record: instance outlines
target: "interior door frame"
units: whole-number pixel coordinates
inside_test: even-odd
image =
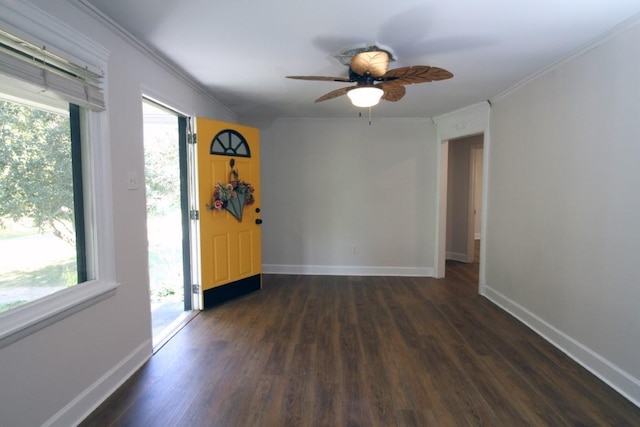
[[[486,280],[485,274],[487,234],[487,206],[490,143],[490,115],[491,105],[488,101],[433,118],[436,128],[438,147],[437,157],[438,161],[437,170],[437,194],[436,198],[438,205],[436,212],[436,233],[434,253],[434,277],[439,278],[445,277],[446,227],[448,156],[449,140],[480,134],[483,134],[483,177],[482,190],[481,233],[482,237],[480,245],[481,256],[479,266],[479,293],[484,295]]]

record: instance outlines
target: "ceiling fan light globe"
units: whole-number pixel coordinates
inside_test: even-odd
[[[384,93],[382,89],[375,87],[361,87],[350,90],[347,94],[351,101],[354,106],[359,107],[370,107],[378,104],[380,100]]]

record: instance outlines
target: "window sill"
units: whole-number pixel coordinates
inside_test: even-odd
[[[0,314],[0,349],[5,347],[21,339],[114,295],[119,284],[114,282],[110,283],[103,283],[94,281],[77,285],[71,288],[59,291],[55,293]]]

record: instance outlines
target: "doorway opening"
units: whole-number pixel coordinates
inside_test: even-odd
[[[443,163],[442,190],[445,194],[445,214],[446,222],[444,243],[445,275],[463,273],[467,278],[475,277],[475,283],[479,282],[481,227],[483,176],[483,150],[484,134],[477,134],[449,140],[442,145],[442,159]]]
[[[186,144],[186,118],[173,111],[150,100],[143,98],[144,147],[148,242],[150,295],[153,347],[157,349],[179,329],[190,317],[192,307],[191,294],[189,230]]]

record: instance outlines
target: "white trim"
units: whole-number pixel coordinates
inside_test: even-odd
[[[31,334],[82,310],[102,300],[115,294],[118,284],[114,282],[110,283],[86,282],[73,287],[65,289],[0,314],[0,349],[9,345]]]
[[[87,111],[87,119],[86,124],[92,140],[87,154],[91,157],[91,172],[84,178],[85,182],[92,190],[89,194],[92,199],[86,201],[90,207],[98,211],[85,213],[85,221],[96,220],[94,224],[89,228],[95,231],[93,249],[98,252],[93,256],[96,261],[96,269],[94,276],[103,281],[112,282],[116,280],[115,273],[115,251],[113,221],[113,212],[111,160],[110,139],[107,122],[107,112],[102,113]]]
[[[434,253],[434,260],[435,278],[443,278],[445,274],[447,223],[447,196],[448,182],[449,140],[443,140],[437,135],[437,155],[436,157],[438,161],[436,171],[436,211],[435,226]]]
[[[489,102],[482,102],[442,115],[433,118],[433,122],[437,125],[438,135],[441,141],[471,136],[484,133],[488,126],[487,113],[490,108]]]
[[[106,298],[115,294],[117,286],[115,275],[112,188],[110,147],[106,112],[99,113],[82,109],[87,118],[82,122],[90,138],[88,145],[83,143],[83,161],[88,165],[83,171],[83,183],[88,190],[85,195],[85,220],[88,232],[86,245],[89,257],[95,261],[89,276],[95,279],[55,293],[0,314],[0,348],[8,345]],[[108,51],[45,12],[26,2],[2,2],[0,6],[0,24],[10,28],[16,35],[32,42],[46,40],[48,46],[55,46],[64,57],[68,53],[101,70],[105,70]],[[106,104],[108,109],[108,92],[105,87]],[[28,34],[19,28],[29,28]]]
[[[3,24],[17,36],[37,45],[46,45],[48,50],[75,62],[82,62],[94,72],[102,71],[102,65],[106,63],[111,53],[107,49],[88,38],[83,34],[76,31],[63,22],[25,1],[19,2],[0,2],[0,24]],[[29,28],[28,33],[24,32],[20,28]]]
[[[124,358],[115,366],[107,372],[49,419],[42,425],[48,427],[54,427],[58,426],[63,427],[77,425],[89,415],[128,379],[147,362],[152,355],[152,349],[151,340],[146,340]]]
[[[485,285],[482,289],[482,294],[488,299],[526,325],[546,340],[611,387],[635,405],[640,407],[640,380],[634,377],[591,349],[556,328],[522,306],[493,289]]]
[[[351,275],[358,276],[394,276],[417,277],[433,277],[433,269],[428,267],[399,267],[385,266],[381,267],[373,266],[338,266],[316,265],[299,265],[277,264],[264,264],[262,267],[262,273],[267,274],[289,274],[312,275],[326,275],[347,276]]]
[[[453,260],[456,261],[466,263],[468,262],[467,254],[466,253],[446,252],[445,257],[445,259]]]
[[[489,159],[490,147],[490,103],[482,102],[462,109],[433,118],[437,130],[438,150],[437,154],[438,164],[436,173],[437,181],[437,188],[436,201],[438,201],[435,223],[436,237],[434,241],[434,277],[444,277],[445,272],[446,230],[446,198],[448,146],[448,140],[480,134],[483,134],[483,175],[481,225],[481,235],[487,236],[486,229],[487,220]],[[486,248],[486,239],[481,239],[480,248],[479,283],[481,287],[485,282]]]
[[[208,89],[199,83],[173,63],[160,56],[158,53],[150,48],[97,8],[86,0],[69,0],[69,2],[79,9],[99,22],[130,45],[171,73],[175,77],[215,104],[222,110],[226,111],[230,116],[237,119],[238,115],[220,102]]]

